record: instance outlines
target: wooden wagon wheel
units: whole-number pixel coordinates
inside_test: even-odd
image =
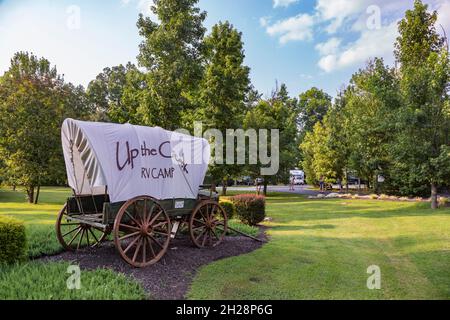
[[[135,267],[145,267],[153,264],[159,261],[167,251],[170,243],[171,225],[169,217],[160,204],[153,198],[146,196],[141,196],[127,201],[120,209],[114,223],[114,239],[115,245],[120,255],[126,262]]]
[[[189,226],[191,239],[195,246],[199,248],[210,247],[215,247],[221,243],[226,235],[228,227],[228,219],[225,211],[217,202],[208,200],[200,203],[193,212],[191,216]]]
[[[106,239],[109,233],[102,229],[78,222],[70,220],[67,211],[67,203],[61,210],[58,215],[55,227],[58,240],[63,247],[65,249],[69,251],[76,251],[85,246],[95,247]]]

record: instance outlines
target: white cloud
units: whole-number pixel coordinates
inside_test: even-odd
[[[260,25],[261,27],[265,27],[269,25],[270,19],[270,17],[261,17],[259,20]]]
[[[442,0],[437,3],[436,9],[438,13],[438,19],[436,24],[437,26],[437,30],[442,33],[442,29],[441,26],[444,28],[448,38],[449,36],[450,38],[450,1],[446,0]]]
[[[367,8],[367,4],[368,0],[361,0],[357,1],[349,0],[318,0],[315,9],[317,13],[318,19],[324,22],[329,22],[328,26],[326,27],[326,31],[331,34],[336,33],[346,20],[355,14],[360,13]]]
[[[331,38],[327,41],[323,43],[320,43],[315,46],[315,48],[319,53],[322,56],[333,54],[337,52],[341,44],[342,40],[335,37]]]
[[[314,18],[307,14],[299,14],[299,15],[279,21],[274,24],[270,25],[266,25],[266,31],[269,35],[274,36],[280,36],[279,40],[282,45],[290,41],[312,40],[313,34]]]
[[[273,0],[273,6],[274,8],[281,7],[287,7],[299,1],[300,0]]]
[[[156,15],[152,12],[151,7],[154,3],[154,0],[120,0],[120,1],[123,6],[127,6],[131,4],[132,3],[136,3],[136,7],[140,13],[151,18],[153,22],[154,21],[158,21],[158,19]]]
[[[319,67],[326,72],[331,72],[340,69],[364,63],[371,58],[378,57],[391,58],[396,38],[398,34],[396,20],[387,26],[374,30],[367,30],[363,32],[358,40],[349,44],[345,47],[332,53],[324,54],[318,63]],[[323,45],[322,49],[327,45]]]

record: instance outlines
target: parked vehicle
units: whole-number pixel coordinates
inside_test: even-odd
[[[200,152],[204,159],[209,159],[210,147],[206,139],[191,137],[157,128],[139,126],[86,122],[66,119],[62,127],[62,144],[69,184],[74,194],[69,198],[57,217],[56,230],[58,240],[66,250],[76,251],[85,246],[96,247],[100,244],[111,234],[117,251],[123,260],[135,267],[146,267],[159,261],[167,252],[171,239],[175,238],[181,225],[187,225],[192,243],[198,248],[218,246],[223,240],[228,229],[227,214],[219,204],[219,195],[201,184],[207,171],[208,162],[191,164],[184,161],[182,151],[184,147],[191,149],[193,138],[195,142],[195,152]]]
[[[253,178],[252,180],[250,176],[245,176],[241,178],[242,179],[237,180],[237,184],[240,185],[244,185],[249,186],[254,184]]]
[[[290,173],[290,179],[294,178],[293,179],[294,185],[305,185],[305,175],[304,171],[300,170],[291,170]]]
[[[255,181],[256,186],[257,185],[261,185],[264,184],[264,179],[262,178],[256,178]]]

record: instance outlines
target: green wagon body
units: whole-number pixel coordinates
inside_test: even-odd
[[[87,224],[91,224],[105,229],[112,226],[120,209],[126,202],[122,202],[110,203],[108,195],[87,195],[85,196],[74,196],[67,199],[67,212],[70,217],[77,219]],[[208,200],[218,201],[219,197],[217,193],[204,190],[201,190],[197,199],[185,199],[181,198],[167,199],[158,201],[171,219],[179,219],[191,215],[196,207],[203,201]]]

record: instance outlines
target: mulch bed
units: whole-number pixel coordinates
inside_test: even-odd
[[[84,249],[77,253],[68,252],[64,252],[58,255],[42,258],[48,261],[69,261],[78,264],[85,269],[107,268],[130,276],[137,280],[152,299],[163,300],[183,300],[198,269],[202,266],[218,260],[251,252],[261,247],[264,243],[240,236],[234,237],[228,237],[216,248],[212,248],[198,249],[193,246],[189,237],[185,236],[180,236],[179,238],[172,240],[168,251],[162,259],[155,265],[140,269],[134,268],[130,266],[121,259],[112,242],[103,243],[99,248],[91,249]],[[262,227],[258,238],[265,240],[267,239]]]

